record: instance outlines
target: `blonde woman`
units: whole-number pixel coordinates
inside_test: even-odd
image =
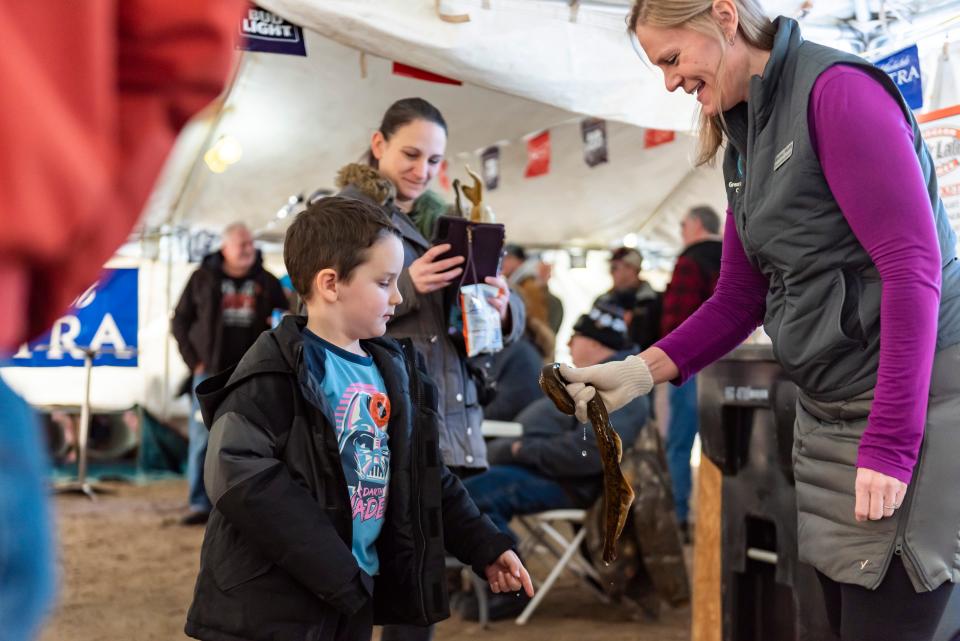
[[[662,380],[679,384],[741,342],[762,322],[785,371],[800,388],[794,446],[801,560],[815,566],[822,581],[830,623],[843,641],[928,641],[936,630],[955,581],[960,580],[960,499],[960,467],[955,462],[960,449],[960,277],[955,238],[940,200],[934,167],[911,111],[886,75],[858,57],[802,40],[797,23],[785,18],[769,21],[755,0],[638,0],[628,20],[646,56],[663,71],[667,90],[695,94],[701,106],[700,163],[710,162],[721,150],[728,205],[721,271],[715,295],[676,330],[638,356],[589,368],[564,370],[583,414],[586,401],[598,391],[612,412]]]

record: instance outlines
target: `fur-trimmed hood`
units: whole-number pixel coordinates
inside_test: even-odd
[[[342,194],[348,197],[362,197],[393,212],[396,195],[396,187],[391,181],[383,176],[374,168],[368,165],[359,163],[351,163],[341,168],[337,175],[335,184],[340,189]],[[436,192],[427,190],[414,201],[408,216],[423,238],[429,241],[433,236],[437,218],[448,213],[450,208]]]
[[[338,171],[335,182],[337,188],[343,190],[351,186],[373,201],[377,205],[386,206],[392,203],[396,195],[396,188],[390,180],[380,175],[376,169],[368,165],[357,163],[351,163],[343,167]]]

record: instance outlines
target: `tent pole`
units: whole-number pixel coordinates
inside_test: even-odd
[[[78,477],[77,481],[80,485],[83,492],[93,499],[93,493],[87,481],[87,463],[90,417],[90,398],[93,352],[88,349],[84,349],[84,364],[85,376],[84,393],[81,410],[78,438]]]
[[[88,451],[89,429],[92,411],[90,397],[93,363],[96,352],[88,347],[82,348],[84,355],[84,369],[85,373],[84,392],[81,408],[80,423],[78,427],[77,443],[78,455],[78,473],[76,481],[57,486],[54,490],[58,493],[77,493],[85,495],[92,500],[96,500],[96,493],[108,493],[105,489],[95,486],[87,480],[88,466]]]

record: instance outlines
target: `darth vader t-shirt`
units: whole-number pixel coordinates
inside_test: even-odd
[[[386,505],[390,466],[389,438],[387,432],[390,415],[390,405],[382,377],[371,357],[357,355],[337,347],[305,329],[304,334],[305,359],[309,374],[313,379],[321,381],[320,388],[334,413],[336,436],[351,503],[353,518],[352,552],[359,565],[371,576],[376,575],[379,569],[379,561],[375,544],[382,528]],[[314,369],[323,366],[326,371],[318,372]],[[317,350],[326,353],[321,359]]]

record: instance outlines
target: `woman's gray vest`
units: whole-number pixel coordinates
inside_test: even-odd
[[[912,113],[886,74],[858,57],[802,40],[796,21],[781,17],[776,21],[777,33],[771,56],[762,76],[751,79],[749,100],[723,114],[729,142],[723,164],[727,192],[741,242],[748,257],[769,280],[764,326],[773,343],[774,352],[789,377],[813,399],[828,401],[851,398],[875,387],[879,359],[880,279],[872,260],[853,234],[829,188],[812,145],[808,124],[808,104],[814,83],[823,71],[836,64],[852,65],[871,73],[900,103],[913,128],[916,153],[928,187],[932,214],[936,223],[943,269],[937,349],[960,342],[960,267],[956,259],[956,239],[940,199],[934,166]]]
[[[956,240],[940,200],[934,167],[912,114],[888,76],[859,58],[802,40],[795,21],[780,17],[771,57],[762,76],[751,79],[749,100],[724,114],[729,142],[723,164],[728,196],[745,253],[770,282],[764,323],[784,372],[801,388],[794,442],[794,473],[797,490],[799,557],[834,580],[874,589],[880,584],[894,555],[901,555],[915,589],[923,591],[960,577],[960,507],[950,490],[960,485],[960,468],[953,462],[960,447],[960,369],[960,267],[956,258]],[[929,399],[914,399],[928,406],[922,449],[904,502],[892,517],[858,524],[853,517],[857,451],[871,410],[879,360],[881,282],[876,267],[849,227],[827,183],[811,142],[808,126],[808,104],[813,85],[822,72],[834,64],[854,65],[873,75],[899,102],[912,127],[917,157],[928,187],[930,214],[935,220],[943,266],[937,345]]]

